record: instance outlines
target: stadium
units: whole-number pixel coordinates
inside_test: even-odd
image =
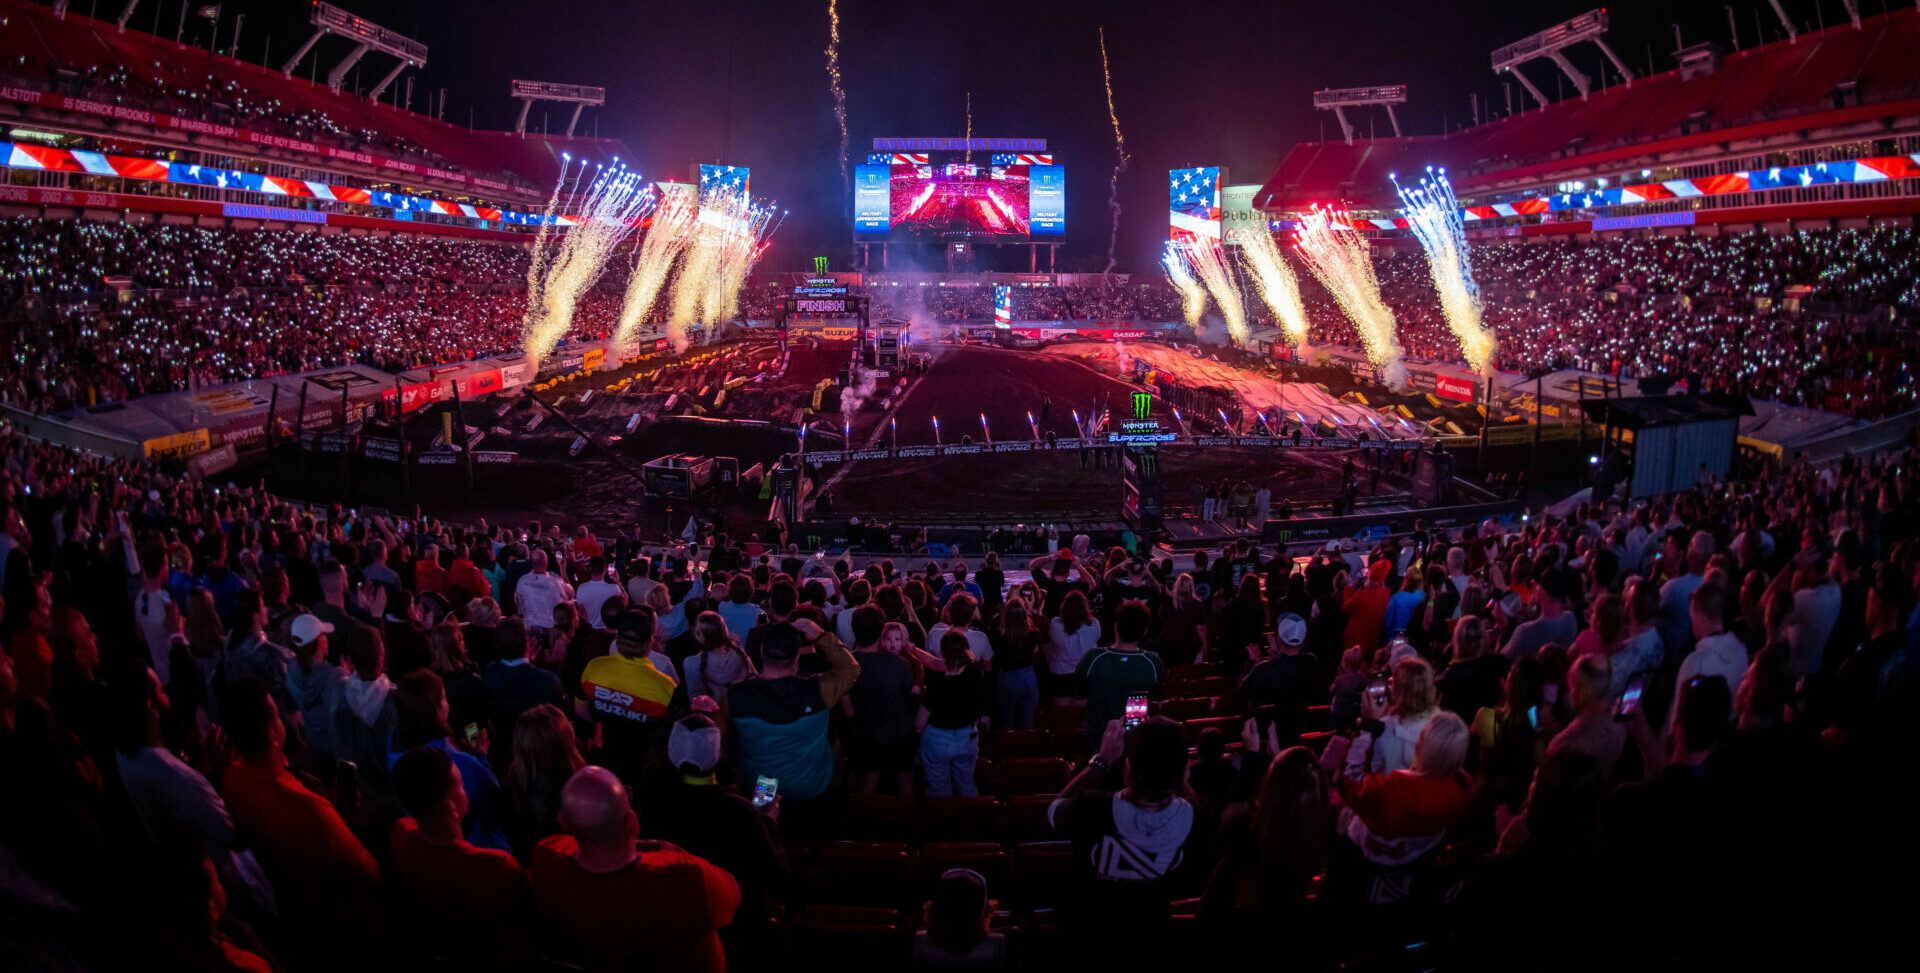
[[[531,24],[516,4],[0,3],[0,965],[17,970],[727,970],[792,960],[857,969],[1221,968],[1257,957],[1317,971],[1777,966],[1889,953],[1910,844],[1897,838],[1920,672],[1920,8],[1773,0],[1670,11],[1552,4],[1285,12],[1246,0],[1193,4],[1209,39],[1293,54],[1169,64],[1160,14],[1101,9],[932,11],[826,0],[719,30],[703,5],[661,4],[637,35],[619,5],[579,0]],[[1718,936],[1694,918],[1705,903],[1761,921]],[[1003,46],[1014,31],[1050,39],[1048,54],[1011,66]]]

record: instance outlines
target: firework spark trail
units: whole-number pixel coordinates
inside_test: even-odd
[[[1189,267],[1186,251],[1170,242],[1163,253],[1162,263],[1170,281],[1182,296],[1184,318],[1189,327],[1197,328],[1206,305],[1207,291],[1195,279]]]
[[[691,240],[697,226],[698,200],[684,193],[670,192],[664,195],[654,211],[651,226],[637,251],[636,260],[625,297],[621,316],[614,335],[615,346],[620,346],[629,340],[649,315],[672,270],[673,264]]]
[[[851,192],[850,172],[848,163],[849,135],[847,124],[846,97],[840,72],[839,55],[840,34],[836,0],[828,0],[828,10],[830,25],[829,43],[826,49],[827,71],[834,100],[834,110],[840,131],[839,156],[840,166],[847,191]]]
[[[1247,346],[1250,336],[1238,280],[1219,240],[1202,236],[1196,238],[1187,249],[1188,261],[1199,279],[1204,282],[1226,322],[1230,340],[1236,346]]]
[[[1484,326],[1479,291],[1473,276],[1459,205],[1444,169],[1428,168],[1428,177],[1423,177],[1417,187],[1408,188],[1393,180],[1402,203],[1401,211],[1428,256],[1430,272],[1447,322],[1459,341],[1465,359],[1476,372],[1489,375],[1497,343],[1493,332]]]
[[[570,153],[563,153],[563,164],[533,243],[528,275],[527,305],[523,315],[523,330],[533,322],[540,304],[540,294],[544,271],[549,256],[546,249],[551,226],[558,208],[562,188],[566,183],[568,169],[572,167]],[[581,161],[581,172],[585,171],[586,159]]]
[[[971,94],[969,90],[966,94],[966,111],[965,136],[968,146],[965,152],[964,163],[971,164],[971,150],[970,146],[973,121],[971,106]]]
[[[619,165],[600,172],[580,207],[581,221],[570,229],[542,277],[538,305],[530,304],[523,340],[528,359],[537,364],[547,356],[569,330],[580,295],[594,283],[612,251],[632,230],[653,200],[639,174]]]
[[[1347,228],[1347,215],[1316,206],[1298,222],[1296,247],[1302,258],[1356,326],[1369,358],[1390,388],[1403,388],[1407,383],[1407,372],[1395,331],[1395,319],[1382,300],[1365,237]]]
[[[715,270],[702,303],[702,316],[714,325],[734,319],[738,313],[738,294],[748,272],[764,248],[765,233],[772,211],[770,206],[755,204],[744,191],[717,194],[709,206],[710,213],[721,221]]]
[[[1110,196],[1111,224],[1108,260],[1103,275],[1110,275],[1115,267],[1121,210],[1118,192],[1118,181],[1120,174],[1126,170],[1129,161],[1114,102],[1109,61],[1102,27],[1099,32],[1104,84],[1115,143],[1116,161],[1110,176]]]
[[[1241,258],[1254,278],[1263,301],[1275,313],[1290,343],[1299,348],[1305,348],[1309,335],[1309,328],[1296,274],[1280,252],[1271,232],[1263,227],[1239,231],[1237,235]]]

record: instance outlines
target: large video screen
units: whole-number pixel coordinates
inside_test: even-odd
[[[974,153],[972,162],[961,152],[876,154],[867,164],[855,167],[855,232],[860,238],[935,241],[959,239],[1012,240],[1065,235],[1065,168],[1040,162],[1032,155]]]

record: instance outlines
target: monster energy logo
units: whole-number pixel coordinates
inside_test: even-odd
[[[1150,418],[1152,407],[1152,394],[1144,391],[1134,391],[1132,395],[1134,417],[1139,420],[1145,420]]]
[[[813,258],[816,274],[823,275],[828,272],[828,258],[824,256],[817,256]]]

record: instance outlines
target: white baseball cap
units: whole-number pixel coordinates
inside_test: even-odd
[[[1276,634],[1281,642],[1290,646],[1303,644],[1307,632],[1307,622],[1298,614],[1289,612],[1281,615],[1276,621]]]
[[[308,645],[316,641],[320,635],[334,632],[334,626],[309,613],[297,616],[290,625],[290,634],[296,645]]]

